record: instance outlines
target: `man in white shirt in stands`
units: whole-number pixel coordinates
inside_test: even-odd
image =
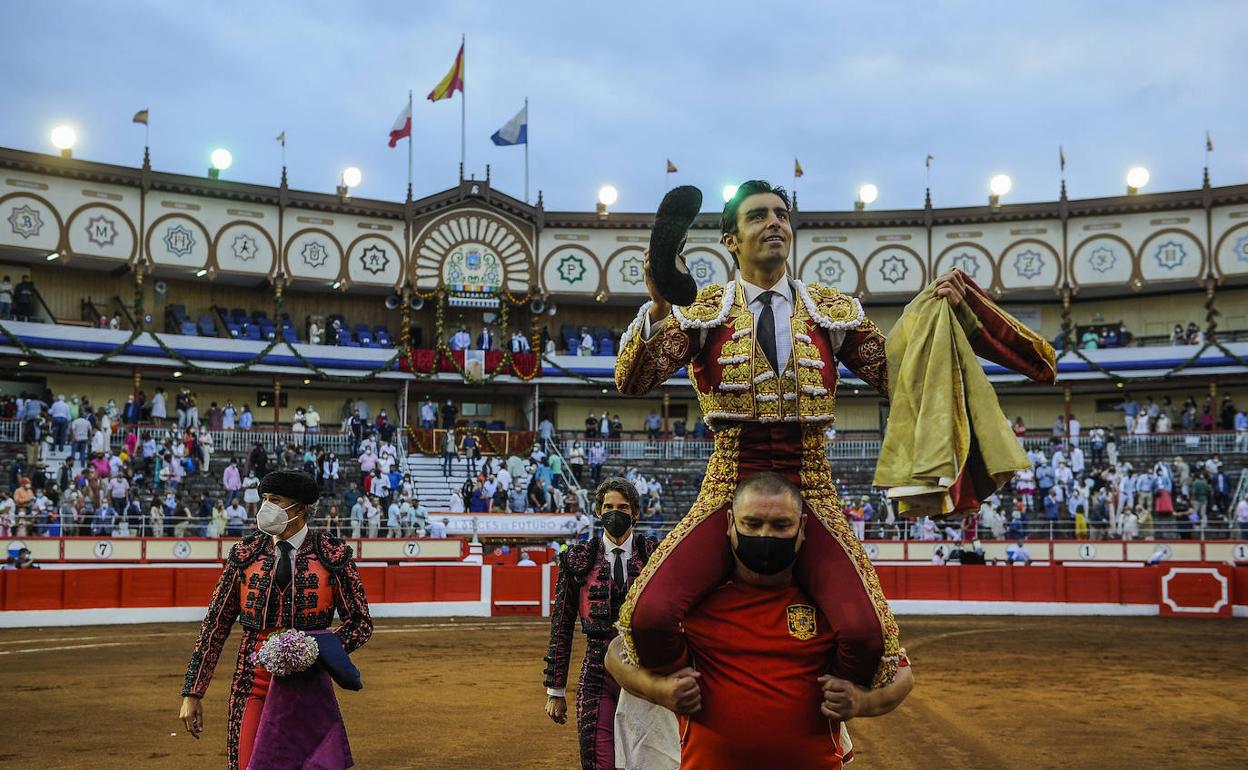
[[[527,551],[522,551],[516,566],[527,567],[533,567],[537,566],[536,562],[532,559]]]
[[[236,498],[226,509],[227,527],[226,533],[230,536],[241,536],[247,519],[247,512],[240,500]]]
[[[451,493],[448,508],[449,512],[456,513],[463,513],[465,510],[463,497],[456,489]],[[433,526],[431,523],[431,532]]]
[[[1081,425],[1077,417],[1072,414],[1068,424],[1068,429],[1070,444],[1074,447],[1078,447],[1080,439]]]
[[[366,515],[366,499],[362,494],[352,507],[350,512],[351,530],[353,539],[358,539],[362,536],[363,526]]]
[[[469,348],[471,344],[471,338],[465,327],[460,326],[456,332],[452,335],[449,344],[452,351],[463,351]]]
[[[389,504],[387,511],[387,538],[399,538],[402,534],[403,509],[399,502],[394,501]]]
[[[512,333],[510,344],[512,353],[527,353],[531,351],[531,345],[527,337],[518,331]]]
[[[365,515],[367,523],[367,536],[370,538],[377,538],[380,530],[381,512],[380,504],[376,497],[369,496],[365,505]]]
[[[450,519],[445,518],[431,522],[429,529],[429,537],[436,539],[444,539],[448,536],[446,529]]]

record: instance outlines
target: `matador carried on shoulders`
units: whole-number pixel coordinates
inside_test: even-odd
[[[687,652],[678,627],[688,611],[727,576],[733,563],[725,516],[738,480],[763,470],[781,473],[799,485],[806,505],[805,544],[797,558],[797,578],[832,624],[839,641],[831,672],[868,688],[891,681],[901,654],[898,628],[871,563],[843,513],[827,459],[824,430],[834,419],[839,362],[887,399],[889,375],[884,335],[865,315],[860,301],[833,288],[805,283],[785,273],[793,237],[788,196],[784,190],[758,180],[742,183],[721,214],[721,241],[737,262],[738,276],[726,285],[706,285],[691,304],[679,308],[664,299],[647,256],[646,281],[651,297],[623,335],[616,365],[616,386],[624,395],[645,395],[687,366],[705,421],[714,431],[714,448],[698,498],[689,512],[663,541],[631,589],[618,619],[628,649],[643,667],[665,673],[686,664]],[[1040,381],[1055,380],[1052,350],[1045,341],[1000,310],[969,278],[956,270],[937,278],[932,291],[949,302],[976,355]],[[760,552],[749,553],[759,569],[786,568],[793,554]]]

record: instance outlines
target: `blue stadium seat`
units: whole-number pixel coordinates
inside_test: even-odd
[[[231,338],[239,338],[243,336],[244,325],[232,321],[227,322],[226,326]]]
[[[212,337],[216,337],[216,330],[213,318],[209,315],[200,315],[198,322],[198,328],[200,336]]]
[[[242,338],[254,341],[258,341],[261,339],[260,328],[254,324],[249,324],[244,328]]]
[[[603,356],[611,356],[615,355],[615,343],[613,339],[609,337],[603,337],[598,340],[598,355]]]
[[[188,320],[181,321],[181,334],[189,336],[198,336],[198,329],[195,323]]]
[[[393,345],[389,332],[384,326],[378,326],[375,328],[374,339],[381,347],[392,347]]]
[[[297,343],[298,339],[294,328],[287,326],[282,328],[282,339],[289,343]]]

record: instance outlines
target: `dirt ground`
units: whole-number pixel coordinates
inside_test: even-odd
[[[1248,743],[1248,626],[1242,621],[1204,621],[1151,618],[1056,618],[902,617],[903,640],[914,662],[917,688],[899,710],[885,717],[850,723],[858,757],[854,768],[1242,768]],[[381,620],[373,640],[354,656],[367,685],[361,693],[339,693],[358,768],[573,768],[577,766],[574,726],[557,726],[546,720],[541,682],[547,627],[537,620],[467,619],[459,621]],[[205,700],[206,733],[198,742],[185,733],[176,718],[184,667],[197,628],[189,624],[0,630],[0,766],[31,768],[223,768],[225,700],[237,637],[232,638],[219,675]]]

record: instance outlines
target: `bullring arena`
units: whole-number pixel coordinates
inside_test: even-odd
[[[1155,763],[1163,750],[1167,766],[1201,768],[1240,767],[1248,707],[1240,694],[1247,683],[1242,620],[1227,617],[1223,601],[1219,580],[1194,579],[1181,590],[1167,567],[1074,566],[880,566],[884,586],[900,611],[1050,612],[1059,599],[1074,616],[901,614],[902,637],[916,668],[918,688],[893,715],[849,723],[859,767],[1069,767],[1128,768]],[[379,618],[374,639],[353,657],[364,674],[366,690],[339,696],[359,767],[568,767],[576,749],[572,727],[552,725],[542,712],[541,661],[550,627],[540,613],[541,583],[553,569],[492,565],[488,585],[481,585],[479,566],[362,567],[375,612],[470,612],[434,618]],[[188,622],[136,625],[75,625],[4,629],[0,634],[0,684],[8,694],[8,714],[21,714],[21,733],[10,732],[2,759],[17,766],[106,768],[218,766],[223,762],[224,696],[230,667],[223,664],[205,702],[207,731],[193,743],[173,716],[182,668],[199,627]],[[153,604],[186,602],[186,609],[148,609],[149,617],[193,616],[216,570],[149,567],[4,573],[7,607]],[[1193,617],[1155,617],[1165,602],[1167,581],[1190,600]],[[18,613],[46,613],[31,621],[76,622],[68,613],[94,613],[100,610],[21,609]],[[1234,579],[1237,591],[1248,591],[1243,570],[1208,565],[1197,569]],[[238,642],[231,640],[222,659],[232,660]]]
[[[1157,618],[905,616],[902,632],[917,667],[919,687],[899,710],[882,719],[850,722],[859,767],[900,768],[956,767],[1133,768],[1160,762],[1170,767],[1241,768],[1246,718],[1243,621],[1170,620]],[[346,694],[341,700],[359,767],[565,768],[576,750],[573,728],[553,726],[542,711],[540,655],[549,629],[537,619],[379,620],[377,636],[356,656],[366,678],[367,698]],[[224,687],[218,681],[205,701],[208,724],[201,741],[191,743],[173,716],[183,659],[198,630],[188,624],[159,624],[130,629],[117,626],[7,630],[0,634],[0,676],[9,715],[22,715],[21,735],[6,718],[4,762],[15,766],[57,768],[206,767],[224,764]]]

